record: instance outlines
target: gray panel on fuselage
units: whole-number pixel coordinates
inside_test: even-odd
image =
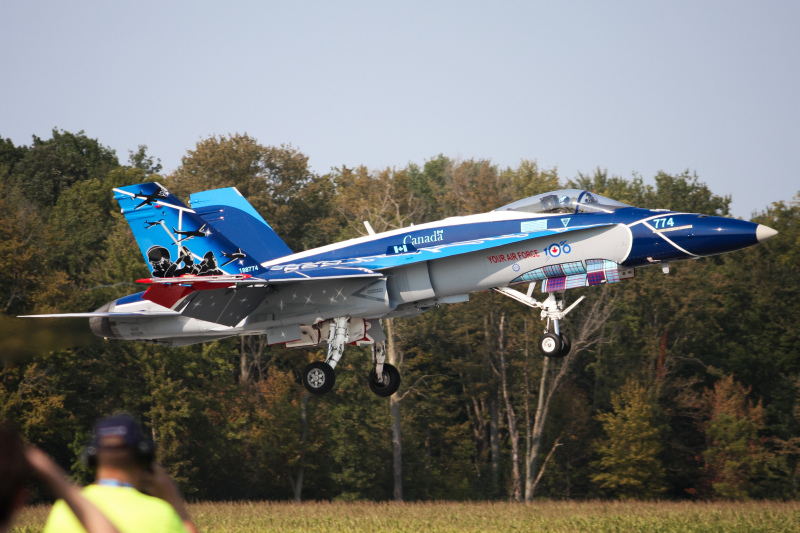
[[[428,262],[421,262],[394,268],[389,271],[388,287],[390,299],[393,308],[401,303],[412,302],[432,298],[436,296],[431,284],[428,268]]]
[[[245,329],[251,329],[257,324],[270,328],[280,325],[299,324],[313,324],[316,319],[327,319],[339,316],[348,316],[362,318],[373,318],[382,316],[389,311],[389,299],[385,278],[347,279],[312,281],[275,285],[260,306],[252,312],[245,324]]]
[[[265,287],[242,287],[238,288],[217,289],[197,291],[188,296],[181,304],[179,309],[183,308],[182,316],[194,318],[231,327],[235,326],[240,322],[263,302],[269,290]]]
[[[632,240],[630,229],[623,225],[582,229],[560,235],[552,235],[481,251],[458,255],[429,262],[429,272],[432,285],[438,297],[469,292],[474,292],[507,285],[513,280],[526,272],[548,265],[591,259],[606,259],[620,263],[626,258],[631,248]],[[557,257],[547,251],[553,245],[558,246],[559,250]]]

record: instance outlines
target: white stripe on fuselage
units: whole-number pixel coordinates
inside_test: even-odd
[[[670,239],[660,231],[656,229],[648,223],[646,222],[643,224],[654,232],[653,233],[660,237],[676,249],[680,251],[693,257],[700,257],[688,251],[678,245]],[[684,226],[685,229],[687,226]]]
[[[511,211],[490,211],[492,212],[456,217],[450,217],[439,221],[410,226],[373,235],[363,236],[283,257],[262,263],[262,268],[280,264],[301,262],[305,258],[379,240],[387,237],[400,236],[412,232],[445,228],[477,223],[509,221],[531,219],[544,219],[565,216],[561,214],[539,214]]]
[[[679,246],[665,235],[663,235],[664,231],[670,231],[668,230],[659,230],[650,225],[648,222],[657,218],[663,218],[681,215],[687,215],[692,213],[674,212],[665,212],[646,218],[642,219],[632,223],[628,224],[629,228],[638,224],[642,224],[654,232],[654,234],[658,236],[676,249],[684,253],[693,257],[698,257],[697,255],[690,252]],[[693,226],[684,226],[673,228],[675,230],[690,228]]]
[[[674,216],[691,214],[692,213],[675,212],[665,211],[665,212],[649,217],[638,220],[627,225],[628,227],[632,227],[638,224],[641,224],[657,218],[665,218],[668,216]],[[656,230],[651,227],[654,231]]]

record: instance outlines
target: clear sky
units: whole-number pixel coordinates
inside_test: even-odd
[[[311,167],[321,174],[336,166],[401,167],[442,154],[454,158],[487,158],[504,168],[529,158],[567,178],[599,168],[629,179],[636,172],[650,183],[656,172],[696,171],[715,193],[732,195],[733,215],[746,218],[777,200],[789,201],[800,189],[800,1],[534,2],[233,1],[229,2],[173,1],[16,1],[0,3],[0,136],[28,145],[34,134],[47,139],[54,127],[85,134],[116,150],[122,163],[142,143],[170,172],[199,140],[214,134],[247,133],[266,145],[291,144],[309,156]]]

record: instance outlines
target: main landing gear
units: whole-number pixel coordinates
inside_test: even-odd
[[[388,397],[395,393],[399,388],[401,381],[401,377],[397,368],[391,364],[385,363],[386,351],[386,346],[385,342],[372,344],[372,355],[374,367],[369,375],[368,382],[371,391],[375,394],[382,397]]]
[[[318,361],[307,365],[303,372],[302,381],[306,389],[313,394],[321,395],[326,393],[332,389],[335,383],[336,376],[334,369],[343,354],[345,344],[350,342],[348,325],[349,317],[339,317],[332,320],[329,330],[328,343],[328,353],[325,362]],[[368,377],[368,384],[373,393],[379,396],[386,397],[390,396],[398,390],[401,382],[401,377],[397,368],[385,362],[386,356],[386,341],[372,343],[372,361],[374,366]]]
[[[547,320],[544,334],[539,338],[539,349],[545,357],[563,358],[571,351],[571,343],[566,334],[560,331],[559,322],[586,297],[582,296],[566,309],[564,309],[563,293],[549,293],[548,297],[542,302],[534,300],[531,296],[531,289],[527,295],[508,287],[502,287],[494,289],[501,293],[533,308],[541,309],[541,318]]]

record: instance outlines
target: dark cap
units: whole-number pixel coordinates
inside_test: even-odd
[[[124,440],[124,446],[135,449],[139,447],[141,442],[146,441],[139,423],[132,417],[126,414],[116,414],[101,420],[95,425],[94,432],[94,440],[97,447],[103,448],[102,440],[107,437],[122,437]]]

